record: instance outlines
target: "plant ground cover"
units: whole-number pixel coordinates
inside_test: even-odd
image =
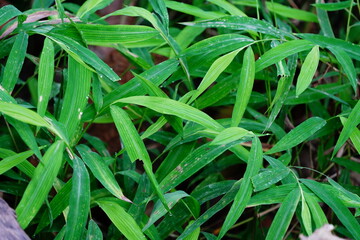
[[[165,0],[135,1],[120,1],[123,7],[101,16],[96,13],[114,1],[108,0],[66,1],[55,0],[34,0],[30,7],[7,5],[0,9],[0,133],[0,189],[5,200],[15,209],[20,226],[34,239],[298,239],[300,234],[308,236],[327,223],[335,225],[336,236],[360,240],[360,191],[359,187],[360,159],[360,104],[358,100],[358,75],[360,71],[360,2],[353,0],[329,3],[301,1],[214,0],[172,1]],[[121,61],[126,67],[117,72],[101,59],[99,53],[111,49],[121,54]],[[132,24],[108,24],[107,19],[114,17],[131,20]],[[105,141],[105,135],[115,130],[115,140]]]

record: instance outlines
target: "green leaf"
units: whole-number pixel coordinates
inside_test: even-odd
[[[315,225],[316,230],[317,229],[328,223],[326,216],[318,202],[315,197],[306,192],[304,192],[304,196],[307,204],[311,213],[311,215]]]
[[[54,0],[34,0],[32,5],[32,9],[39,8],[47,8],[51,6],[54,2]]]
[[[234,127],[238,126],[242,118],[245,111],[251,95],[253,87],[255,75],[255,63],[254,54],[250,46],[244,53],[243,61],[243,65],[241,70],[239,83],[237,91],[235,103],[233,112],[232,117],[231,126]]]
[[[212,83],[216,81],[216,80],[223,71],[228,67],[235,57],[242,49],[243,48],[241,48],[227,54],[223,56],[222,56],[214,61],[204,77],[197,89],[191,98],[189,102],[191,103],[192,102],[206,90]]]
[[[96,201],[99,206],[106,214],[110,219],[112,223],[116,226],[119,231],[124,235],[126,239],[143,239],[145,240],[146,238],[143,234],[139,226],[131,216],[126,212],[124,208],[119,205],[115,200],[117,199],[111,200],[112,199],[102,200],[101,199]]]
[[[1,83],[2,87],[8,91],[8,92],[12,92],[17,82],[20,72],[22,68],[26,53],[28,42],[28,37],[29,37],[25,32],[21,31],[16,37],[16,38],[7,61],[5,67]]]
[[[296,86],[296,96],[300,95],[310,84],[314,76],[318,66],[320,54],[319,53],[319,46],[314,46],[305,59],[305,60],[301,68],[298,78]]]
[[[358,204],[360,203],[360,197],[358,195],[351,192],[347,190],[338,183],[333,180],[329,177],[327,177],[328,182],[337,190],[339,191],[339,193],[345,196],[350,199],[353,203]]]
[[[115,89],[105,96],[103,100],[103,109],[107,108],[111,104],[118,99],[130,96],[138,95],[142,95],[146,92],[146,88],[141,84],[141,80],[135,77],[133,79]],[[175,72],[178,67],[179,62],[175,59],[169,59],[159,64],[140,74],[144,78],[150,81],[158,86],[162,83],[174,72]],[[90,121],[96,114],[93,108],[87,108],[84,113],[83,117],[85,121]]]
[[[325,36],[335,38],[331,25],[329,17],[326,11],[318,7],[316,7],[317,16],[318,18],[319,24]],[[317,5],[318,4],[321,3],[321,0],[316,0]]]
[[[353,161],[349,159],[339,158],[333,158],[332,161],[348,169],[349,170],[355,171],[359,173],[360,173],[360,163]]]
[[[283,239],[285,235],[286,231],[289,226],[294,213],[298,204],[300,196],[300,192],[298,188],[296,188],[289,193],[282,203],[271,225],[266,237],[266,240],[274,240]]]
[[[357,74],[352,60],[347,53],[343,50],[335,48],[330,47],[329,49],[335,56],[339,63],[342,67],[348,78],[355,92],[357,91],[357,85],[358,81],[357,78]]]
[[[78,28],[87,44],[91,45],[104,46],[111,46],[111,44],[122,44],[126,46],[127,43],[143,42],[149,39],[160,36],[159,35],[158,31],[153,28],[145,26],[135,25],[111,25],[89,24],[76,24],[77,29]]]
[[[346,122],[345,122],[343,130],[342,130],[334,148],[333,154],[332,155],[332,159],[338,151],[351,135],[354,130],[356,127],[360,122],[360,101],[357,101],[356,105],[354,107],[351,111],[349,116]]]
[[[14,119],[10,117],[6,117],[6,119],[14,128],[18,133],[21,138],[25,143],[33,152],[39,159],[42,159],[42,155],[39,148],[35,137],[33,131],[29,125],[20,121]]]
[[[282,17],[297,19],[302,21],[313,22],[318,22],[316,15],[309,11],[301,10],[302,9],[293,8],[271,1],[267,1],[266,4],[266,8],[271,12],[272,12],[277,15],[284,16]]]
[[[70,139],[77,140],[76,132],[79,128],[79,124],[85,107],[88,101],[87,98],[89,94],[90,90],[91,80],[91,72],[86,68],[76,61],[72,57],[68,57],[68,79],[60,115],[59,120],[66,128]]]
[[[112,81],[117,81],[121,78],[106,64],[93,52],[79,44],[78,42],[71,38],[63,34],[53,33],[49,32],[49,33],[44,34],[63,48],[66,52],[80,63],[86,67],[89,67],[85,64],[87,64],[94,68],[101,78],[106,77]]]
[[[124,98],[116,101],[113,103],[119,102],[133,104],[141,105],[163,114],[175,115],[175,116],[191,121],[195,122],[206,127],[210,129],[216,130],[218,131],[223,129],[223,127],[213,119],[203,112],[186,104],[170,99],[148,96],[135,96],[133,97]]]
[[[131,202],[130,201],[130,200],[126,198],[123,194],[121,189],[116,180],[115,177],[103,160],[99,155],[94,152],[92,152],[90,148],[84,145],[79,145],[75,148],[77,149],[86,165],[89,167],[91,171],[99,182],[111,193],[116,197],[122,200]]]
[[[220,132],[211,143],[211,145],[220,145],[227,144],[234,141],[238,140],[244,137],[251,137],[255,135],[251,132],[243,128],[237,127],[229,127]]]
[[[53,81],[54,75],[54,47],[52,42],[50,39],[46,38],[44,42],[44,46],[41,53],[39,66],[38,81],[38,92],[37,111],[40,116],[45,116],[45,114],[50,96],[52,88]]]
[[[129,155],[131,161],[134,161],[138,159],[143,161],[145,170],[158,196],[164,205],[169,211],[164,196],[156,179],[152,169],[152,163],[148,153],[144,144],[131,121],[131,120],[127,114],[124,110],[117,106],[113,105],[111,108],[111,114],[113,118],[118,131],[126,148]]]
[[[197,65],[210,60],[222,54],[242,48],[254,42],[254,40],[246,36],[238,34],[224,34],[222,35],[214,36],[195,43],[183,51],[181,55],[189,58],[189,63],[193,62],[197,64]]]
[[[93,219],[90,219],[88,226],[88,232],[87,230],[86,240],[103,240],[103,235],[101,230],[98,225],[97,225]]]
[[[360,239],[360,225],[357,221],[356,219],[349,210],[349,209],[344,206],[342,202],[338,199],[336,195],[334,195],[322,186],[323,185],[312,180],[305,179],[301,179],[302,182],[312,191],[320,198],[333,210],[337,217],[344,225],[354,238],[355,239]]]
[[[165,31],[164,33],[168,34],[169,28],[169,17],[167,8],[164,0],[150,0],[150,2],[155,12],[159,17],[158,19],[162,26],[162,27]]]
[[[210,19],[219,18],[225,16],[227,16],[226,15],[222,13],[216,12],[205,11],[198,7],[194,5],[187,4],[182,2],[170,1],[165,1],[167,7],[173,10],[181,12],[186,14],[205,19]]]
[[[281,44],[271,49],[263,54],[256,62],[255,69],[256,67],[256,72],[258,72],[273,64],[277,63],[287,57],[302,51],[305,51],[309,49],[315,45],[310,42],[305,40],[291,40],[293,41],[288,41]]]
[[[45,227],[51,223],[53,219],[57,218],[69,205],[69,201],[71,193],[72,185],[72,179],[71,179],[67,182],[66,182],[51,201],[49,205],[49,211],[45,211],[42,215],[39,223],[36,230],[36,233],[38,233]]]
[[[188,240],[195,240],[199,239],[200,232],[201,230],[199,226],[198,228],[197,228],[191,233],[186,237],[183,239]],[[192,226],[190,225],[195,221],[193,220],[191,221],[190,221],[188,226]]]
[[[135,17],[139,16],[145,19],[151,23],[155,29],[160,29],[160,28],[156,19],[152,13],[145,9],[140,7],[133,6],[129,6],[113,12],[103,17],[104,18],[106,18],[112,16],[122,15]]]
[[[242,180],[238,180],[233,186],[220,201],[213,205],[204,213],[198,218],[191,225],[187,227],[184,231],[178,238],[180,240],[184,239],[184,238],[190,234],[207,221],[218,212],[228,205],[231,201],[233,201],[235,196],[237,193]]]
[[[22,14],[22,12],[18,10],[15,6],[8,4],[10,5],[6,5],[1,8],[0,9],[0,26],[1,26],[8,21],[13,18],[17,16]]]
[[[254,192],[261,191],[268,188],[272,185],[276,183],[284,178],[290,173],[290,169],[286,168],[275,168],[267,170],[266,170],[252,177],[252,181],[254,188]]]
[[[263,155],[262,152],[262,146],[260,140],[256,137],[254,137],[252,143],[251,151],[250,152],[248,164],[239,190],[236,195],[233,203],[227,215],[224,223],[219,234],[218,239],[221,239],[239,218],[245,209],[251,197],[253,190],[252,184],[250,179],[257,174],[262,164]]]
[[[350,136],[351,141],[359,154],[360,152],[360,130],[358,128],[354,128],[354,129]],[[347,120],[346,118],[342,117],[340,117],[341,123],[344,125]],[[349,169],[355,170],[357,169],[351,168]],[[360,172],[360,167],[359,165],[359,171],[357,172]]]
[[[301,217],[302,223],[304,227],[306,234],[309,235],[312,233],[312,227],[311,216],[309,208],[307,204],[306,199],[302,193],[301,198]]]
[[[348,8],[352,5],[355,5],[355,2],[351,1],[342,1],[340,2],[336,2],[330,3],[332,2],[326,3],[321,3],[311,4],[314,6],[321,9],[328,11],[335,11],[342,10]]]
[[[129,156],[131,161],[133,162],[137,160],[141,160],[145,162],[145,164],[150,164],[151,166],[150,158],[148,154],[145,146],[134,126],[127,114],[124,110],[117,106],[114,105],[110,107],[111,109],[111,114],[114,120],[114,122],[119,133],[122,141],[126,148],[126,150]]]
[[[88,0],[83,4],[82,4],[78,11],[76,15],[80,18],[85,18],[92,13],[107,6],[108,5],[113,1],[111,0]]]
[[[24,161],[28,158],[33,155],[33,151],[27,151],[20,153],[4,158],[0,161],[0,175],[4,173]]]
[[[289,37],[293,39],[294,37],[293,35],[287,32],[278,29],[269,23],[254,18],[238,16],[229,16],[211,20],[207,20],[195,22],[191,22],[183,23],[185,25],[202,27],[213,28],[225,28],[235,30],[249,30],[280,38],[284,38],[285,36]]]
[[[288,134],[281,138],[279,142],[268,151],[267,150],[266,154],[270,154],[282,151],[287,150],[303,142],[320,129],[327,123],[324,119],[317,117],[313,117],[309,119],[308,119],[300,124],[295,128],[291,130]]]
[[[217,5],[218,6],[224,9],[232,15],[236,16],[240,16],[247,17],[247,15],[242,11],[238,8],[236,7],[232,4],[224,0],[207,0],[210,2]]]
[[[344,50],[350,57],[359,61],[360,61],[360,46],[346,41],[341,39],[323,36],[316,34],[303,33],[301,34],[297,34],[299,37],[307,40],[313,42],[313,43],[318,45],[323,48],[334,48]]]
[[[87,170],[82,160],[75,156],[73,160],[73,166],[74,168],[71,194],[69,204],[69,211],[67,219],[66,227],[65,240],[77,239],[81,239],[83,235],[88,218],[90,210],[90,178]]]
[[[8,115],[22,122],[37,126],[43,127],[47,128],[58,136],[67,143],[67,136],[63,133],[59,127],[57,122],[48,118],[43,118],[35,112],[16,104],[10,103],[8,103],[0,101],[0,110],[3,114]],[[0,92],[5,91],[0,88]]]
[[[157,201],[155,204],[151,214],[149,220],[142,230],[143,231],[147,230],[150,226],[154,224],[157,220],[164,216],[167,212],[163,204],[162,205],[160,201]],[[183,191],[175,191],[177,192],[168,193],[164,195],[167,205],[170,209],[178,202],[182,199],[189,196],[188,194]]]
[[[25,229],[40,209],[40,208],[47,197],[49,192],[56,177],[62,165],[63,160],[64,142],[62,141],[58,141],[53,144],[50,147],[46,152],[43,158],[41,163],[36,167],[34,174],[23,195],[16,209],[17,219],[21,227]]]
[[[178,185],[184,181],[197,172],[216,158],[228,149],[239,143],[237,142],[231,142],[225,145],[211,146],[211,142],[203,145],[193,151],[184,158],[178,166],[174,169],[161,181],[160,186],[163,191],[166,192],[170,190]]]
[[[291,75],[287,76],[281,76],[278,82],[278,87],[277,85],[276,93],[270,107],[268,107],[272,109],[267,123],[266,124],[266,129],[270,128],[273,123],[278,115],[286,100],[291,88],[293,79],[294,78],[297,67],[297,54],[293,54],[295,55],[290,56],[287,64],[287,68],[290,70],[289,74]]]

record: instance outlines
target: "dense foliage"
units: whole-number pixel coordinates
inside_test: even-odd
[[[134,1],[124,1],[123,8],[102,16],[98,12],[114,1],[108,0],[88,0],[83,3],[57,0],[35,0],[28,10],[8,4],[0,9],[0,110],[1,114],[0,143],[0,188],[6,201],[15,208],[19,223],[33,239],[101,239],[297,239],[300,234],[308,236],[326,223],[336,225],[336,235],[360,240],[359,208],[360,138],[360,104],[358,100],[358,76],[360,69],[360,3],[353,0],[329,3],[301,1],[213,0],[173,1],[162,0],[136,1],[136,6],[126,6]],[[110,50],[122,57],[110,67],[101,54]],[[109,24],[106,20],[114,16],[126,20],[124,24]],[[104,139],[105,134],[115,132],[115,138]],[[125,63],[121,71],[112,68]]]

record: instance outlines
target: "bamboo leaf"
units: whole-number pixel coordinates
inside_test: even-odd
[[[25,32],[21,31],[16,37],[14,43],[7,61],[5,67],[1,83],[2,87],[8,91],[8,92],[12,92],[17,82],[20,72],[22,68],[26,53],[28,42],[28,37],[29,37]]]
[[[287,229],[290,224],[292,218],[298,204],[300,196],[300,192],[298,188],[296,188],[289,193],[282,203],[280,208],[277,213],[271,225],[265,240],[274,240],[283,239],[285,235]]]
[[[167,212],[163,204],[162,205],[160,201],[157,201],[155,204],[151,214],[149,220],[142,230],[143,231],[145,231],[159,219],[164,216]],[[167,205],[170,209],[178,202],[182,199],[189,196],[188,194],[182,191],[175,191],[177,192],[168,193],[164,195]]]
[[[240,75],[240,79],[237,91],[235,103],[233,111],[232,116],[231,126],[234,127],[238,126],[242,118],[245,111],[251,95],[253,87],[255,74],[255,63],[254,54],[250,46],[244,53],[243,64]]]
[[[68,142],[66,134],[65,134],[59,126],[57,122],[49,118],[43,118],[35,112],[28,109],[17,104],[9,103],[0,101],[0,112],[22,122],[37,126],[44,127],[48,128],[48,129],[54,133],[67,143]],[[5,90],[0,88],[0,92]]]
[[[62,34],[54,33],[45,33],[45,35],[55,42],[60,46],[81,64],[89,68],[86,64],[87,64],[94,68],[101,78],[106,77],[112,81],[117,81],[121,78],[106,64],[93,52],[79,44],[78,42],[73,39]]]
[[[315,5],[316,7],[317,16],[319,23],[320,26],[325,36],[335,38],[331,25],[327,11],[326,11]],[[317,5],[318,4],[321,3],[321,0],[316,0]]]
[[[289,37],[293,39],[294,37],[293,35],[286,32],[278,29],[269,23],[254,18],[238,16],[228,16],[212,20],[207,20],[195,22],[191,22],[183,23],[184,25],[204,27],[211,28],[225,28],[235,30],[245,30],[249,31],[249,30],[281,38],[284,38],[285,36]]]
[[[320,53],[319,55],[319,46],[314,46],[305,59],[305,60],[301,68],[298,78],[296,86],[296,96],[300,95],[310,84],[314,76],[318,66]]]
[[[38,81],[38,92],[37,111],[40,116],[44,116],[46,111],[51,92],[54,75],[54,47],[52,42],[50,39],[46,38],[44,42],[44,46],[41,53],[39,66]]]
[[[253,137],[254,135],[253,133],[245,129],[238,127],[229,127],[220,132],[211,143],[211,145],[218,145],[227,144],[234,141],[238,140],[244,137]]]
[[[86,239],[87,240],[103,240],[103,235],[101,230],[98,225],[97,225],[93,219],[92,219],[89,221],[87,234]]]
[[[77,140],[76,135],[76,131],[78,130],[80,121],[85,107],[87,103],[87,99],[90,91],[91,79],[91,72],[76,61],[72,57],[68,57],[68,78],[67,85],[59,119],[60,122],[64,124],[70,139]]]
[[[356,127],[360,122],[360,101],[357,101],[357,102],[353,109],[352,109],[348,118],[344,125],[343,130],[342,130],[334,148],[333,154],[332,155],[332,159],[338,151],[351,135],[354,130]]]
[[[301,215],[302,223],[304,227],[305,231],[307,235],[311,235],[312,231],[311,220],[311,216],[309,208],[307,204],[306,199],[302,193],[301,198]]]
[[[111,104],[118,99],[130,96],[142,95],[146,92],[146,88],[141,84],[141,80],[135,77],[133,79],[115,89],[106,95],[103,100],[103,109],[107,108]],[[162,83],[174,72],[175,72],[178,67],[179,62],[175,59],[170,59],[163,62],[140,74],[144,78],[150,81],[158,86]],[[84,121],[90,121],[94,117],[96,113],[94,108],[87,108],[84,113],[83,117]]]
[[[355,128],[351,134],[350,137],[351,141],[358,152],[359,154],[360,152],[360,130],[357,128]],[[347,120],[346,118],[342,117],[340,117],[341,123],[344,125]],[[355,170],[354,168],[351,169]],[[360,168],[359,171],[360,173]]]
[[[97,203],[103,210],[110,219],[111,221],[117,228],[125,237],[127,239],[143,239],[145,240],[146,238],[143,234],[139,226],[131,216],[127,213],[123,207],[121,207],[115,200],[106,199],[108,200],[103,200],[99,199],[101,200],[97,200]]]
[[[219,130],[223,130],[223,127],[213,119],[203,112],[186,104],[170,99],[148,96],[135,96],[133,97],[124,98],[116,101],[113,103],[119,102],[139,105],[147,107],[153,110],[163,114],[175,115],[175,116],[191,121],[195,122],[206,127],[210,129]]]
[[[77,16],[80,18],[86,18],[89,14],[93,13],[98,10],[103,8],[110,4],[113,1],[111,0],[87,0],[79,9],[77,13]]]
[[[288,41],[281,44],[271,49],[262,55],[256,62],[256,72],[258,72],[269,66],[278,62],[282,60],[287,57],[302,51],[305,51],[309,49],[315,45],[310,42],[305,40],[291,40],[293,41]]]
[[[331,47],[328,49],[334,54],[337,59],[339,63],[342,67],[348,78],[355,92],[356,92],[358,80],[357,79],[357,74],[352,60],[347,53],[343,50]]]
[[[6,5],[1,8],[0,9],[0,26],[1,26],[8,21],[13,18],[17,16],[22,14],[22,12],[18,10],[15,6],[8,4],[10,5]]]
[[[360,239],[360,225],[357,221],[356,219],[349,210],[349,209],[344,206],[342,202],[338,199],[336,195],[331,194],[327,189],[323,188],[322,184],[316,182],[312,180],[304,179],[300,180],[320,198],[331,208],[339,219],[344,225],[354,238],[355,239]]]
[[[49,205],[49,211],[45,211],[42,215],[39,223],[36,230],[36,233],[38,233],[45,227],[51,223],[53,219],[57,218],[69,205],[69,200],[71,195],[72,185],[72,179],[71,179],[67,182],[66,182],[51,201]]]
[[[266,4],[267,9],[277,15],[284,16],[282,17],[297,19],[302,21],[313,22],[318,22],[316,15],[309,11],[307,11],[282,5],[276,2],[271,1],[267,1]]]
[[[311,215],[315,225],[316,230],[317,229],[328,223],[326,216],[315,197],[311,196],[309,193],[305,192],[304,193],[305,199],[311,213]]]
[[[145,170],[153,186],[155,191],[167,210],[169,210],[166,201],[159,185],[156,179],[152,169],[152,163],[148,153],[144,144],[131,121],[131,120],[127,114],[124,110],[117,106],[113,105],[111,108],[111,114],[114,120],[115,124],[125,146],[130,158],[132,162],[138,159],[143,161]]]
[[[27,151],[20,153],[4,158],[0,161],[0,175],[4,173],[24,161],[28,158],[33,155],[33,151]]]
[[[88,166],[98,181],[100,181],[103,186],[111,193],[116,197],[122,200],[131,202],[130,201],[130,200],[126,198],[123,194],[121,189],[116,180],[115,177],[103,160],[99,155],[94,152],[91,151],[91,149],[84,145],[78,145],[76,148],[79,152],[86,165]]]
[[[220,240],[239,218],[250,200],[253,189],[251,182],[251,178],[257,174],[262,164],[262,148],[260,140],[256,137],[254,137],[252,142],[252,146],[250,152],[248,164],[239,190],[236,195],[233,203],[227,215],[224,223],[221,229],[218,238]]]
[[[34,175],[31,180],[27,187],[21,200],[16,209],[17,218],[19,223],[22,228],[26,228],[37,213],[42,205],[48,194],[62,164],[63,159],[64,143],[63,141],[58,141],[53,144],[50,147],[46,152],[41,162],[35,170]]]
[[[145,164],[150,164],[151,166],[150,158],[146,150],[146,148],[143,142],[139,136],[133,124],[125,111],[119,107],[114,105],[110,107],[111,109],[111,114],[114,120],[116,126],[120,135],[121,139],[125,146],[131,161],[133,162],[137,160],[141,160],[145,162]]]
[[[182,2],[170,1],[166,0],[168,1],[165,1],[167,7],[173,10],[177,11],[190,15],[200,18],[205,19],[210,19],[219,18],[227,15],[217,12],[205,11],[198,7],[193,5],[187,4]]]
[[[247,15],[242,11],[238,8],[236,7],[232,4],[226,1],[222,0],[210,0],[208,1],[214,4],[215,4],[224,9],[232,15],[236,16],[240,16],[247,17]]]
[[[279,142],[268,151],[267,150],[266,154],[271,154],[277,152],[286,150],[291,148],[299,144],[307,139],[316,132],[324,126],[325,126],[326,122],[324,119],[317,117],[313,117],[309,119],[308,119],[293,129],[286,135],[282,138],[281,138]]]
[[[205,39],[196,43],[195,43],[182,52],[181,56],[192,57],[188,60],[195,63],[200,64],[205,61],[211,60],[216,57],[222,54],[242,48],[254,42],[254,40],[246,36],[238,34],[224,34]]]
[[[238,143],[239,142],[231,142],[227,144],[215,146],[211,146],[211,143],[207,143],[198,148],[186,156],[176,168],[174,169],[161,181],[160,186],[163,191],[166,192],[170,190],[178,185],[184,181],[204,167],[225,151]]]
[[[215,60],[207,72],[196,91],[191,98],[189,102],[191,103],[192,102],[206,90],[212,83],[216,81],[216,80],[223,71],[228,67],[235,57],[242,49],[243,48],[240,48],[225,55]]]
[[[348,8],[352,5],[354,5],[356,4],[352,1],[340,1],[342,2],[337,2],[321,3],[311,4],[314,6],[321,9],[328,11],[335,11],[342,10]]]
[[[71,194],[69,204],[69,211],[66,226],[65,240],[77,239],[81,239],[83,235],[88,218],[88,215],[90,211],[90,178],[86,168],[82,160],[76,156],[73,160],[73,165],[74,169]]]
[[[313,42],[313,43],[318,45],[323,48],[334,48],[344,50],[350,57],[359,61],[360,61],[360,46],[346,41],[341,39],[323,36],[316,34],[303,33],[301,34],[297,34],[299,37],[307,40]]]
[[[213,205],[204,213],[198,218],[191,225],[187,227],[184,231],[178,238],[180,240],[184,239],[184,238],[190,234],[207,221],[218,212],[228,205],[234,198],[237,192],[238,192],[239,186],[241,184],[242,180],[236,182],[230,190],[222,197],[220,201]]]
[[[155,37],[159,37],[158,31],[153,28],[145,26],[135,25],[111,25],[89,24],[77,24],[76,27],[78,28],[87,44],[92,45],[105,46],[109,46],[112,44],[122,44],[124,45],[139,42],[143,42],[147,40]]]
[[[22,122],[17,120],[10,117],[6,117],[6,119],[14,128],[18,133],[21,138],[25,143],[33,152],[40,160],[42,157],[42,153],[41,155],[40,149],[37,143],[36,139],[32,130],[28,124]]]

